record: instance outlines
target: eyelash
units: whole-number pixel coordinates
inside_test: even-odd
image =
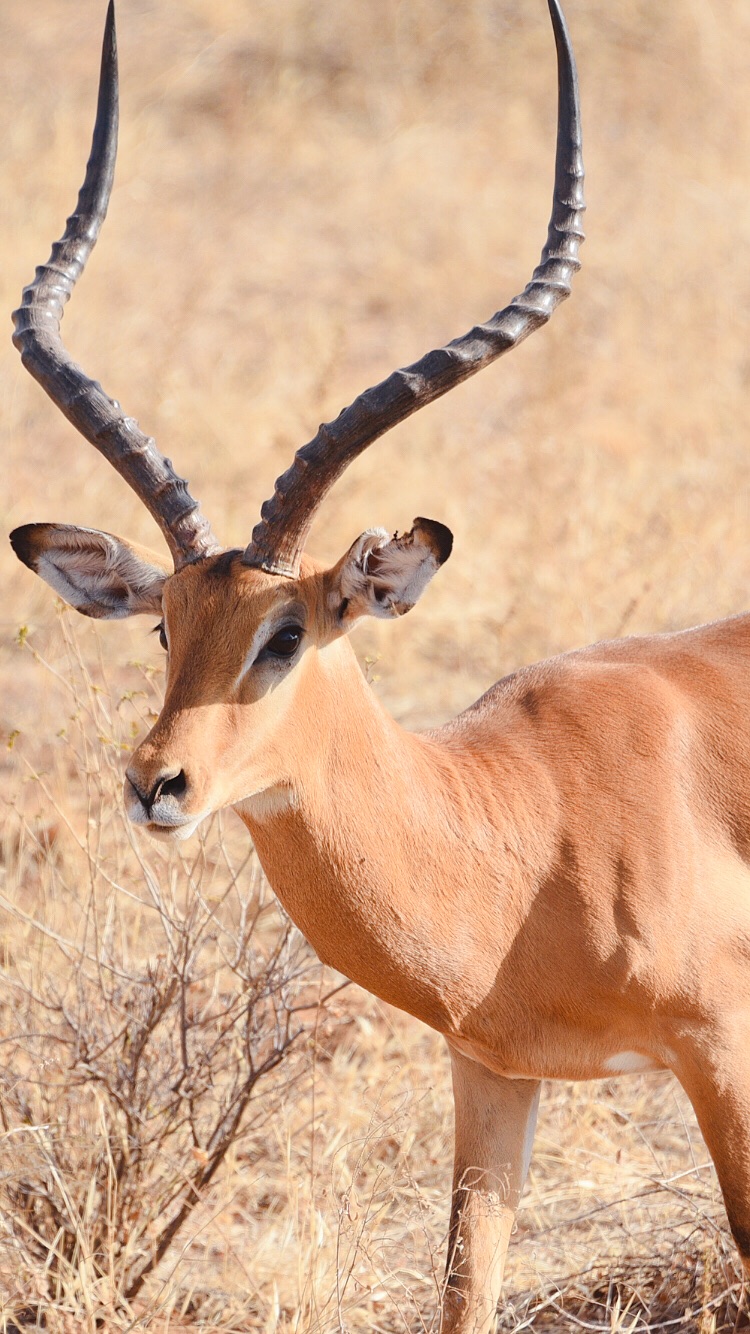
[[[168,651],[168,642],[166,634],[164,622],[160,621],[157,625],[153,627],[153,633],[158,633],[160,644],[164,651]]]

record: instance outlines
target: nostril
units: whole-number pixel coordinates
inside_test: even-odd
[[[172,769],[164,772],[156,781],[146,800],[146,806],[149,812],[160,798],[169,796],[179,799],[185,792],[187,788],[187,779],[183,769],[176,771]]]
[[[184,770],[173,768],[162,772],[153,783],[150,789],[144,788],[131,772],[127,774],[129,783],[148,815],[154,806],[160,798],[170,796],[178,800],[183,796],[187,789],[188,783]]]
[[[185,792],[187,788],[187,780],[184,770],[180,770],[176,775],[167,777],[160,781],[151,797],[152,805],[160,796],[173,796],[177,798],[181,797]]]

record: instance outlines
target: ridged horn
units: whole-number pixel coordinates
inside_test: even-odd
[[[321,425],[315,438],[298,451],[290,468],[276,482],[273,497],[265,502],[243,559],[248,565],[294,578],[314,515],[329,489],[352,461],[385,432],[519,344],[526,337],[548,321],[554,310],[569,294],[572,277],[580,266],[578,252],[584,238],[580,217],[584,209],[582,148],[578,87],[575,61],[565,20],[558,0],[548,0],[557,50],[558,80],[558,113],[556,163],[552,214],[541,260],[525,290],[488,321],[390,376],[358,397],[332,422]]]
[[[68,219],[63,237],[53,245],[49,261],[37,268],[34,281],[24,289],[21,306],[12,314],[15,327],[13,338],[24,365],[80,433],[96,447],[136,492],[161,528],[177,568],[220,549],[208,523],[186,485],[151,439],[72,359],[61,342],[60,326],[64,308],[97,240],[108,207],[115,169],[118,129],[118,74],[114,3],[110,0],[104,32],[97,111],[91,151],[75,212]]]

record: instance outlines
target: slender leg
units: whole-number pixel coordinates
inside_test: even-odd
[[[536,1080],[502,1078],[451,1049],[455,1113],[455,1150],[451,1220],[441,1334],[487,1334],[493,1328],[502,1280],[505,1259],[516,1210],[528,1170],[541,1085]]]
[[[742,1034],[733,1033],[728,1040],[717,1034],[694,1049],[680,1051],[675,1070],[693,1105],[704,1138],[716,1168],[731,1229],[740,1254],[746,1275],[750,1278],[750,1030]]]

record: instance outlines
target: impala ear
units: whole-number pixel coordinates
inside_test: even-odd
[[[449,529],[436,521],[417,517],[410,532],[390,538],[384,529],[369,529],[359,537],[331,573],[330,603],[341,623],[350,623],[364,615],[386,618],[401,616],[414,606],[431,579],[452,552],[453,536]]]
[[[156,555],[102,531],[59,524],[26,524],[10,534],[11,544],[18,558],[47,582],[62,599],[84,615],[104,619],[117,619],[140,613],[161,613],[161,595],[168,572]]]

